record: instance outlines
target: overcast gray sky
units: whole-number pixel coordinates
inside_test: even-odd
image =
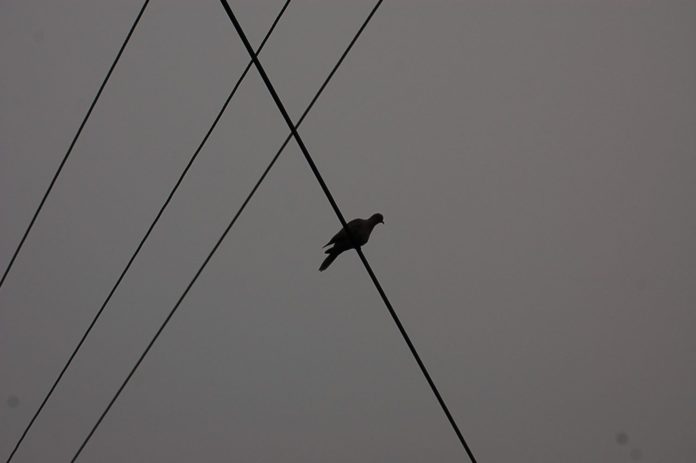
[[[696,2],[631,0],[490,0],[420,2],[385,1],[300,131],[346,217],[386,216],[364,250],[480,462],[692,462],[696,456],[696,53]],[[318,273],[322,246],[340,226],[296,145],[292,142],[83,452],[80,461],[431,462],[466,461],[466,457],[354,252],[343,255],[326,272]],[[0,293],[0,457],[5,458],[108,292],[249,59],[218,1],[153,1],[143,17]],[[17,462],[68,461],[289,131],[256,72],[251,71],[134,265],[15,458]],[[0,1],[0,268],[5,266],[140,7],[140,0],[25,1]],[[293,1],[260,58],[292,116],[298,117],[372,7],[373,1]],[[283,2],[231,2],[253,45],[259,43]]]

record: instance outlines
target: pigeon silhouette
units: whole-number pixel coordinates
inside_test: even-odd
[[[342,252],[353,248],[357,245],[359,247],[366,244],[374,227],[379,223],[385,223],[382,214],[377,213],[366,219],[354,219],[347,223],[347,228],[350,232],[350,237],[345,228],[343,228],[323,247],[334,245],[330,248],[324,251],[328,255],[321,265],[318,271],[324,271]],[[351,241],[351,236],[355,240],[355,244]]]

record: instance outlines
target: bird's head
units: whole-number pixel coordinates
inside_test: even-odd
[[[374,224],[380,223],[384,224],[384,219],[382,214],[380,213],[376,213],[372,215],[371,220]]]

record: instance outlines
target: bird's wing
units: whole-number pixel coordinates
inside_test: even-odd
[[[345,229],[342,228],[339,232],[335,234],[329,242],[322,247],[326,247],[333,244],[348,241],[349,237]],[[347,223],[348,228],[350,229],[353,234],[360,228],[359,225],[362,221],[362,219],[354,219]]]
[[[346,230],[342,229],[332,237],[330,241],[322,247],[326,247],[331,245],[335,243],[341,239],[344,234],[345,236],[345,231]]]

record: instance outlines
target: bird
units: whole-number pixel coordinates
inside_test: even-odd
[[[328,255],[319,267],[319,271],[323,271],[344,251],[366,244],[374,227],[379,223],[384,224],[384,219],[382,213],[376,213],[367,219],[356,218],[347,223],[347,228],[350,233],[350,236],[344,227],[323,247],[334,245],[324,251]],[[351,241],[351,236],[355,242]]]

